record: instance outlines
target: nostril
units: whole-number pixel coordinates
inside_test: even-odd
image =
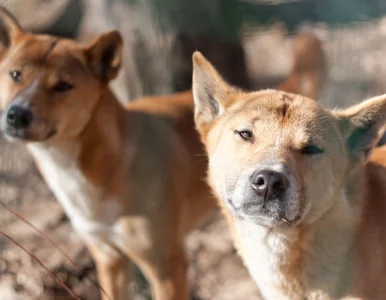
[[[272,179],[271,183],[270,184],[270,191],[271,197],[275,197],[277,196],[285,190],[288,186],[288,181],[286,177],[281,174],[277,173]]]
[[[252,177],[252,181],[251,183],[252,187],[256,192],[257,193],[263,195],[265,194],[268,187],[267,185],[268,183],[266,176],[263,174],[257,174]]]
[[[26,126],[30,124],[32,120],[32,113],[29,111],[25,111],[20,117],[20,121],[23,126]]]
[[[275,182],[274,182],[272,187],[273,187],[274,190],[282,190],[283,188],[282,182],[278,181],[277,181]]]
[[[282,175],[281,175],[277,181],[278,187],[278,189],[283,190],[287,189],[289,184],[288,179],[286,176]]]
[[[265,180],[264,180],[263,176],[259,176],[257,179],[256,184],[258,186],[263,186],[265,184]]]
[[[13,125],[15,123],[16,119],[16,114],[14,110],[10,110],[7,114],[7,119],[8,123],[12,124]]]

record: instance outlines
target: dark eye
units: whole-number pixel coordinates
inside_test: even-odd
[[[56,92],[65,92],[71,90],[74,86],[64,81],[62,81],[58,82],[54,87],[53,90]]]
[[[20,82],[22,79],[22,75],[21,71],[17,70],[13,70],[9,72],[10,75],[12,79],[16,82]]]
[[[242,139],[246,141],[250,141],[252,142],[254,138],[253,133],[251,131],[247,130],[243,130],[241,131],[236,131],[236,132]]]
[[[310,145],[311,146],[307,146],[301,149],[301,153],[307,155],[314,155],[321,154],[325,151],[324,150],[316,146]]]

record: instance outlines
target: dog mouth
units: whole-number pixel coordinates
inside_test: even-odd
[[[302,218],[300,213],[293,217],[289,217],[290,214],[283,209],[270,209],[266,207],[253,207],[248,209],[245,206],[241,207],[237,207],[231,199],[227,199],[228,207],[233,217],[239,220],[244,220],[261,226],[268,227],[292,227],[296,225]]]
[[[53,137],[57,132],[56,128],[54,128],[50,130],[44,135],[40,137],[30,132],[29,130],[25,129],[16,129],[11,127],[7,127],[4,131],[5,136],[11,140],[18,140],[26,142],[34,141],[35,142],[41,141],[45,141]]]
[[[237,208],[232,200],[233,199],[227,199],[227,201],[228,207],[231,212],[233,216],[234,217],[240,220],[245,220],[245,219],[241,212],[240,212],[239,208]]]

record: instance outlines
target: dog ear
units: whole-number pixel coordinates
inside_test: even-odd
[[[193,55],[193,79],[192,88],[195,106],[195,120],[197,128],[201,131],[209,124],[224,112],[229,105],[231,101],[230,93],[236,90],[225,82],[215,69],[200,52],[196,51]]]
[[[121,35],[118,31],[114,30],[105,33],[97,37],[86,49],[86,54],[92,71],[95,76],[105,82],[109,81],[116,77],[120,68],[122,61],[122,53],[123,41]]]
[[[18,38],[24,34],[24,31],[15,18],[8,10],[2,7],[0,7],[0,54],[3,54]]]
[[[347,146],[353,157],[362,161],[366,159],[373,148],[374,148],[381,137],[386,121],[386,94],[381,96],[375,97],[365,101],[346,110],[335,113],[339,120],[341,130],[346,140]]]

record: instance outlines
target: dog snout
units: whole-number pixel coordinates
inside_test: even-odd
[[[253,189],[260,198],[264,201],[268,201],[277,198],[288,188],[289,182],[287,177],[282,173],[270,170],[261,170],[263,171],[258,171],[253,174],[251,180],[251,184]]]
[[[21,106],[15,105],[11,107],[10,107],[8,111],[7,112],[6,119],[7,125],[14,127],[16,129],[23,129],[28,127],[32,121],[33,117],[33,115],[30,109]]]

